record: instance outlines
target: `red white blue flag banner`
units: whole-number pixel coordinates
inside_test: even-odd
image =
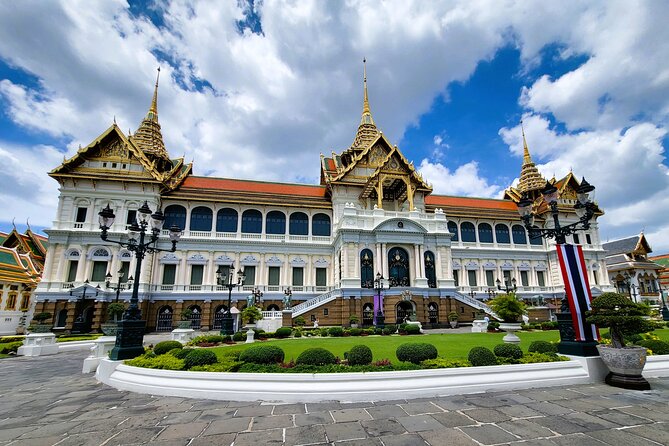
[[[571,314],[577,341],[597,341],[600,339],[598,330],[595,325],[586,323],[585,318],[585,312],[590,309],[591,295],[586,266],[581,246],[568,244],[557,244],[557,250],[559,261]]]

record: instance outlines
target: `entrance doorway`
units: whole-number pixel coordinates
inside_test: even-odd
[[[173,312],[171,306],[164,306],[159,309],[157,317],[156,330],[159,332],[172,331],[173,327],[172,322],[173,316]]]
[[[415,314],[415,308],[413,302],[409,301],[400,301],[396,306],[396,324],[400,324],[404,323],[409,320],[409,318]]]

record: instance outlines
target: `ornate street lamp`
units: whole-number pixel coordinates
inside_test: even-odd
[[[259,303],[259,306],[262,310],[263,300],[263,295],[264,295],[262,291],[256,287],[252,292],[253,298],[254,298],[254,302],[257,306]]]
[[[623,277],[625,283],[627,288],[630,299],[631,300],[636,303],[637,301],[637,294],[638,286],[632,282],[633,277],[634,279],[634,275],[630,275],[629,272],[626,271]]]
[[[476,292],[474,290],[470,290],[470,293],[469,294],[472,299],[476,299]]]
[[[245,279],[244,271],[241,269],[237,271],[237,281],[234,283],[234,262],[229,269],[229,275],[226,275],[220,265],[219,266],[216,272],[217,282],[219,286],[222,286],[227,288],[229,292],[228,297],[228,303],[226,311],[222,319],[222,324],[220,333],[223,335],[234,335],[233,320],[231,313],[231,295],[233,288],[237,287],[238,288],[242,286]]]
[[[285,295],[284,300],[284,310],[288,310],[292,308],[292,291],[290,287],[288,287],[284,292]]]
[[[165,219],[163,214],[159,208],[153,214],[146,201],[138,210],[136,221],[132,223],[128,229],[128,242],[113,240],[108,239],[108,231],[115,220],[115,216],[109,204],[98,214],[102,240],[120,245],[135,253],[136,261],[135,275],[139,278],[132,283],[132,293],[129,306],[123,314],[122,320],[118,322],[118,329],[115,346],[110,355],[111,360],[118,360],[131,359],[144,353],[143,338],[147,321],[143,320],[138,303],[138,295],[142,261],[146,253],[165,252],[175,252],[177,243],[181,236],[182,230],[174,224],[169,230],[169,238],[172,244],[171,249],[161,249],[156,247]]]
[[[90,331],[90,327],[86,325],[88,325],[84,320],[83,308],[82,307],[85,303],[86,295],[88,287],[93,288],[89,283],[88,279],[85,279],[83,286],[83,290],[81,296],[81,300],[77,300],[76,306],[77,317],[73,324],[71,332],[73,334],[85,333]],[[94,296],[97,296],[100,290],[100,286],[94,287],[95,292]],[[74,294],[72,290],[70,290],[68,295],[73,296]]]
[[[118,274],[118,281],[116,285],[111,284],[112,277],[111,273],[107,273],[105,277],[106,281],[105,284],[106,288],[116,291],[115,303],[119,301],[120,291],[127,288],[131,288],[134,280],[132,276],[129,276],[125,283],[122,283],[123,277],[124,279],[125,274],[123,270],[119,270],[117,274]]]
[[[509,281],[506,277],[504,283],[504,288],[502,288],[500,279],[498,278],[496,281],[497,288],[499,291],[503,291],[507,294],[514,293],[517,291],[517,282],[515,278],[513,278]]]
[[[657,286],[660,292],[661,304],[661,314],[664,321],[669,321],[669,310],[666,305],[664,298],[664,291],[661,286],[659,280],[657,282]]]
[[[559,353],[583,356],[597,356],[597,333],[592,324],[588,324],[585,319],[585,311],[589,310],[590,300],[590,290],[583,285],[587,283],[587,277],[580,267],[584,260],[580,247],[566,244],[566,236],[590,228],[590,221],[595,216],[596,206],[590,199],[590,194],[596,189],[583,178],[576,191],[577,197],[576,203],[573,208],[579,220],[566,226],[559,223],[558,189],[547,181],[545,186],[541,193],[553,219],[553,228],[540,228],[534,224],[535,216],[532,208],[533,202],[525,193],[517,204],[519,213],[530,238],[554,238],[557,244],[558,256],[562,273],[565,278],[566,295],[562,302],[561,313],[557,314],[561,340],[558,346]]]
[[[374,282],[374,287],[376,290],[376,294],[375,298],[377,310],[375,316],[375,324],[377,328],[385,328],[385,317],[383,311],[383,298],[381,293],[384,288],[383,280],[384,279],[380,272],[377,272]]]
[[[496,292],[494,288],[489,288],[487,289],[488,299],[494,299],[496,294]]]

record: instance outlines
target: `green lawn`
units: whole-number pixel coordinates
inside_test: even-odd
[[[365,344],[371,348],[375,360],[386,359],[397,362],[395,351],[400,344],[411,342],[427,342],[436,346],[440,357],[451,359],[466,359],[470,349],[475,346],[483,346],[491,349],[502,341],[504,333],[464,333],[462,334],[438,334],[417,336],[383,336],[324,338],[294,338],[282,340],[270,340],[262,342],[279,346],[284,350],[286,362],[296,358],[304,350],[314,347],[323,347],[340,357],[354,345]],[[550,331],[523,331],[516,333],[521,339],[521,347],[525,352],[533,340],[559,341],[559,333],[556,329]],[[259,345],[258,341],[254,344],[239,344],[235,346],[217,347],[213,349],[219,357],[222,356],[223,351],[236,350],[242,351],[252,345]],[[669,341],[669,328],[654,331],[662,340]]]

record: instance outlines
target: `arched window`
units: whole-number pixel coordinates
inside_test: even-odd
[[[452,221],[448,221],[448,230],[449,232],[454,234],[451,239],[453,241],[457,241],[459,240],[458,235],[458,227],[456,223]]]
[[[299,212],[295,212],[290,215],[289,230],[290,235],[308,235],[308,231],[309,227],[308,217],[305,213]]]
[[[429,323],[432,324],[438,324],[438,304],[431,302],[428,306],[428,315]]]
[[[527,244],[527,239],[525,230],[523,226],[519,225],[513,225],[512,228],[512,235],[514,244]]]
[[[191,212],[190,223],[190,230],[195,231],[212,231],[212,224],[213,214],[211,209],[203,206],[193,208]]]
[[[172,331],[172,324],[173,312],[171,306],[165,305],[160,308],[157,314],[156,323],[156,331]]]
[[[202,312],[201,308],[197,305],[191,305],[191,306],[187,308],[192,311],[188,319],[190,320],[191,324],[191,328],[197,330],[201,328],[201,320]]]
[[[61,327],[65,327],[67,319],[67,315],[68,311],[65,309],[60,309],[57,315],[56,324],[55,326],[60,328]]]
[[[476,230],[474,224],[470,222],[463,222],[460,227],[462,240],[464,242],[476,242]]]
[[[530,230],[528,236],[529,234],[529,241],[531,245],[535,245],[542,246],[543,244],[543,239],[540,233],[537,231]]]
[[[260,211],[252,209],[250,209],[243,212],[242,217],[242,221],[241,232],[244,233],[258,233],[258,234],[262,232],[262,215]]]
[[[405,287],[410,285],[409,266],[409,257],[407,251],[402,248],[396,247],[390,250],[388,254],[389,276],[390,287]]]
[[[435,259],[434,254],[430,251],[425,251],[424,256],[425,272],[429,288],[436,288],[436,278]]]
[[[274,304],[272,304],[268,306],[266,311],[281,311],[278,305]]]
[[[285,234],[286,230],[286,218],[284,213],[279,211],[272,211],[267,214],[266,219],[266,234]]]
[[[173,225],[178,226],[181,230],[185,229],[186,225],[186,210],[183,206],[177,205],[171,205],[166,207],[164,213],[165,219],[163,228],[168,229]]]
[[[331,236],[331,223],[330,218],[327,214],[319,213],[312,216],[312,235],[319,236]]]
[[[372,251],[368,249],[363,249],[360,254],[361,282],[361,288],[374,288],[374,276],[373,259],[373,255]]]
[[[492,228],[488,223],[480,223],[478,226],[479,242],[484,243],[493,243],[493,239]]]
[[[216,232],[237,232],[238,222],[238,215],[237,211],[231,208],[222,208],[217,213],[216,228]]]
[[[214,319],[212,328],[215,330],[220,330],[227,311],[227,306],[225,305],[220,305],[216,307],[214,314]]]
[[[362,325],[365,326],[369,326],[373,324],[374,313],[373,309],[373,305],[371,303],[367,303],[363,305],[362,312]]]
[[[508,226],[501,224],[497,224],[495,227],[495,236],[497,244],[510,244],[510,235]]]

